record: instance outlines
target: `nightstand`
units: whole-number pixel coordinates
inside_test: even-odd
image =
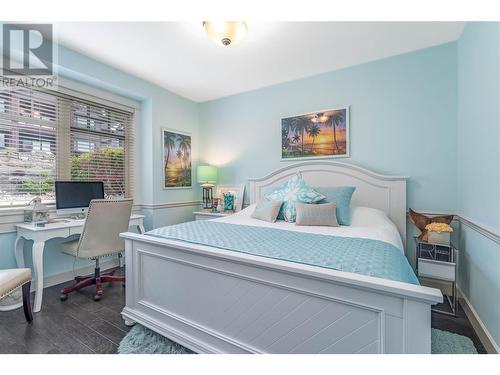
[[[440,282],[450,283],[452,293],[452,297],[445,295],[445,300],[449,305],[451,312],[433,308],[432,311],[452,316],[456,316],[457,298],[456,286],[458,255],[458,249],[451,243],[447,245],[430,243],[425,241],[421,241],[418,237],[414,237],[416,246],[416,269],[418,277],[432,280],[436,280]]]
[[[202,220],[206,220],[215,219],[221,217],[225,217],[230,215],[234,213],[232,212],[225,212],[227,213],[221,212],[211,212],[211,210],[201,210],[203,211],[199,211],[193,212],[196,221]]]

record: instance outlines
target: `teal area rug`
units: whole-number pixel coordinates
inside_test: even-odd
[[[135,324],[128,333],[122,340],[118,348],[118,353],[121,354],[195,354],[195,353],[179,344],[172,341],[149,329],[138,324]]]
[[[431,334],[431,350],[432,354],[478,354],[476,349],[471,339],[465,336],[460,335],[446,331],[436,329],[432,329]]]
[[[138,324],[136,324],[123,339],[120,344],[118,350],[118,354],[194,354],[194,352]],[[449,332],[436,329],[432,329],[432,354],[478,354],[471,340],[467,337]]]

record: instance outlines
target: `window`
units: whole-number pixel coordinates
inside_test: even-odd
[[[95,180],[104,182],[106,196],[114,197],[122,197],[126,195],[126,160],[125,156],[126,144],[126,129],[129,125],[130,121],[129,115],[96,105],[76,101],[72,101],[70,109],[71,180]]]
[[[46,202],[54,201],[54,183],[55,179],[82,181],[103,181],[105,186],[105,196],[116,197],[132,196],[132,170],[133,130],[132,126],[133,116],[132,110],[128,111],[62,94],[24,89],[0,90],[0,207],[22,205],[39,195]]]

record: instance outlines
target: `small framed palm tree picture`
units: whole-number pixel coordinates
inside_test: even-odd
[[[298,160],[322,158],[349,157],[349,107],[336,108],[338,109],[324,110],[281,119],[281,144],[282,160]]]
[[[191,134],[179,131],[168,129],[162,129],[163,161],[163,188],[167,189],[178,188],[192,188],[191,155]]]

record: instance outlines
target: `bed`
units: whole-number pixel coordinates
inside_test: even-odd
[[[126,251],[126,305],[122,312],[126,324],[139,323],[199,353],[431,353],[431,306],[442,301],[440,290],[420,286],[404,257],[406,234],[406,178],[380,175],[352,165],[335,162],[317,161],[290,165],[261,178],[250,179],[250,206],[237,214],[207,222],[186,223],[179,226],[160,228],[145,235],[124,232]],[[308,184],[317,188],[342,185],[357,186],[352,201],[352,224],[346,228],[304,227],[285,222],[267,223],[250,217],[255,204],[271,189],[280,185],[298,171]],[[391,249],[381,258],[375,258],[377,266],[371,265],[370,257],[343,260],[342,246],[369,248],[370,254],[378,256],[378,251],[366,244]],[[337,243],[336,252],[326,253],[317,254],[323,243]],[[288,243],[286,250],[277,249],[276,243]],[[302,255],[309,252],[315,256]]]

